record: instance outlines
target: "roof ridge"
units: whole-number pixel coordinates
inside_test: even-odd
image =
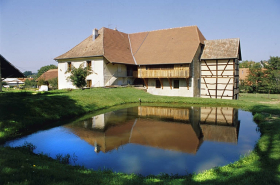
[[[135,65],[137,65],[137,62],[135,58],[133,53],[132,52],[131,42],[129,34],[127,34],[129,41],[130,47],[130,51],[134,61]]]
[[[64,55],[65,55],[71,51],[76,47],[82,43],[87,39],[93,35],[91,35],[87,37],[82,41],[78,44],[76,45],[72,48],[63,54],[59,56],[54,59],[57,60],[55,59],[60,57]]]
[[[47,72],[57,70],[59,69],[48,69],[50,70],[46,71]]]
[[[224,39],[218,39],[206,40],[204,41],[208,41],[219,40],[229,40],[238,39],[240,42],[240,38],[228,38]]]
[[[193,27],[197,27],[197,25],[193,25],[189,26],[177,27],[172,28],[168,28],[156,30],[146,31],[142,32],[130,33],[128,34],[135,34],[149,32],[161,31],[166,30],[177,29],[182,28]]]

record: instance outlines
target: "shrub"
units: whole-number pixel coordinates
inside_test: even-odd
[[[21,148],[29,152],[33,152],[37,147],[31,143],[30,143],[26,141],[25,140],[24,144],[16,148]]]
[[[258,113],[257,113],[253,116],[253,120],[257,122],[263,121],[264,120],[264,116],[262,114]]]

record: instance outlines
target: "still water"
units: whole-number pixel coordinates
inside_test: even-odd
[[[37,147],[33,152],[47,154],[51,157],[55,158],[57,154],[69,154],[76,157],[77,161],[71,161],[71,164],[83,165],[87,168],[94,169],[111,169],[117,172],[132,173],[146,175],[163,173],[185,175],[188,173],[199,172],[218,166],[226,165],[239,159],[241,155],[249,154],[253,149],[261,134],[257,130],[257,125],[253,122],[252,113],[229,107],[196,107],[180,108],[141,106],[127,108],[98,115],[88,115],[87,119],[81,120],[65,125],[47,130],[38,132],[20,139],[8,142],[4,145],[13,147],[22,145],[26,142],[30,142]]]

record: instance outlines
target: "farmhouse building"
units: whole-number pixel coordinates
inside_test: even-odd
[[[81,66],[86,67],[91,67],[93,73],[87,77],[87,87],[101,87],[114,85],[143,84],[146,88],[148,93],[158,95],[214,98],[233,99],[237,99],[239,91],[238,86],[238,63],[241,57],[240,43],[238,39],[206,40],[200,31],[197,26],[184,27],[167,29],[137,33],[129,34],[103,27],[100,30],[94,29],[93,34],[67,52],[55,58],[58,63],[58,81],[59,89],[71,88],[75,88],[71,82],[66,79],[70,75],[67,72],[72,66],[77,67]]]

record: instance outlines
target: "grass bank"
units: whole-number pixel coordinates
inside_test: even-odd
[[[24,149],[17,149],[5,147],[0,147],[0,184],[95,184],[151,184],[157,182],[161,184],[229,184],[274,184],[280,183],[280,108],[279,95],[269,95],[241,94],[240,100],[235,101],[229,100],[223,100],[192,98],[153,96],[143,91],[130,88],[112,88],[110,89],[98,88],[93,89],[68,91],[66,90],[41,93],[29,92],[8,92],[0,93],[0,142],[2,143],[8,140],[28,134],[41,129],[49,128],[54,126],[64,124],[56,121],[62,118],[65,120],[69,119],[73,119],[86,113],[99,110],[117,105],[129,103],[138,103],[140,98],[143,103],[167,103],[171,104],[178,103],[181,105],[186,104],[201,104],[211,106],[230,106],[239,107],[245,110],[251,111],[258,116],[260,130],[262,135],[254,150],[250,155],[242,157],[239,161],[223,167],[219,167],[206,171],[202,173],[185,176],[174,176],[164,175],[143,177],[135,174],[130,175],[119,173],[114,173],[108,170],[102,171],[94,171],[62,164],[43,155],[35,155]]]

